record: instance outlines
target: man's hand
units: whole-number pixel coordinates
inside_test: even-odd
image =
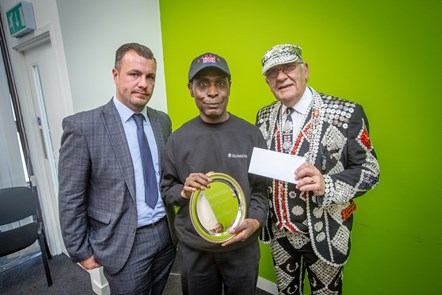
[[[183,189],[181,192],[181,197],[187,199],[191,197],[192,193],[196,191],[197,189],[202,190],[206,188],[210,188],[210,184],[211,180],[206,174],[200,173],[191,173],[186,179]]]
[[[295,172],[295,177],[298,181],[296,188],[302,191],[311,191],[317,196],[323,196],[325,192],[325,181],[323,176],[319,170],[311,164],[307,163],[303,163]]]
[[[87,270],[90,270],[101,267],[101,265],[95,261],[94,256],[95,255],[93,255],[88,258],[87,259],[80,262],[80,265]]]
[[[240,241],[244,241],[254,233],[255,231],[259,229],[260,224],[259,224],[258,220],[254,219],[245,219],[241,224],[234,228],[229,231],[230,234],[235,234],[235,236],[226,242],[221,245],[223,246],[227,246],[235,243]]]

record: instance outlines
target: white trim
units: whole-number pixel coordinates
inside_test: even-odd
[[[258,288],[267,292],[271,294],[273,294],[277,295],[278,293],[277,285],[274,283],[261,277],[258,277],[257,286]]]
[[[19,43],[12,48],[16,50],[21,53],[40,46],[46,43],[47,43],[51,42],[50,33],[48,28],[44,28],[44,29],[36,31],[36,34],[27,40]]]

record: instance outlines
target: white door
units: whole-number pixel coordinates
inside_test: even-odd
[[[53,255],[66,251],[62,242],[58,210],[58,193],[57,166],[62,130],[61,120],[66,116],[64,102],[61,98],[61,85],[50,39],[22,52],[26,68],[25,72],[27,77],[30,95],[24,98],[20,96],[20,103],[23,111],[26,131],[29,140],[30,152],[35,175],[32,181],[37,186],[50,250]]]

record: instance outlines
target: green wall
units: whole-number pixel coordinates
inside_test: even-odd
[[[226,58],[231,69],[233,81],[229,105],[229,111],[253,123],[258,109],[274,100],[260,72],[260,59],[267,49],[278,43],[292,43],[300,45],[304,51],[304,58],[310,65],[310,85],[316,90],[356,101],[364,106],[370,122],[370,134],[381,165],[381,181],[379,186],[356,201],[358,208],[355,214],[352,253],[345,269],[344,294],[433,294],[441,292],[442,239],[440,182],[437,168],[442,162],[437,138],[442,134],[438,129],[441,103],[438,94],[442,64],[440,42],[442,25],[440,21],[442,2],[425,0],[393,1],[323,1],[269,0],[183,1],[160,0],[168,109],[175,129],[198,113],[186,87],[188,66],[194,57],[206,51],[212,51]],[[268,247],[263,245],[260,276],[270,280],[275,279]]]

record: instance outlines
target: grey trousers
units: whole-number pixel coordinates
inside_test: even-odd
[[[104,274],[108,281],[110,287],[111,295],[161,295],[165,286],[174,261],[176,252],[173,246],[168,227],[167,221],[164,217],[164,221],[154,226],[146,226],[137,230],[135,241],[128,260],[121,271],[115,274],[109,274],[104,267]]]

